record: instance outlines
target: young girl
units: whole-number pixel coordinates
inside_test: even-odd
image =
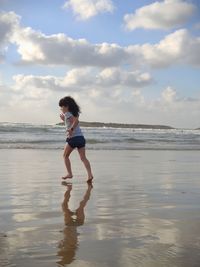
[[[59,105],[61,109],[62,113],[60,117],[65,123],[67,134],[66,144],[64,148],[64,151],[63,156],[67,171],[68,172],[66,176],[62,177],[64,179],[71,179],[73,176],[71,168],[71,165],[69,157],[72,151],[76,148],[77,148],[81,159],[87,171],[88,177],[87,181],[88,183],[92,182],[93,178],[93,175],[92,175],[90,163],[86,157],[85,152],[85,146],[86,142],[82,132],[79,126],[79,120],[78,120],[80,112],[80,108],[73,98],[69,96],[67,96],[59,100]]]

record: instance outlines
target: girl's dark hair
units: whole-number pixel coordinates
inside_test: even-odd
[[[63,106],[68,107],[69,112],[71,112],[75,117],[79,116],[80,112],[81,112],[80,109],[79,105],[76,102],[72,97],[68,96],[65,97],[61,99],[60,98],[59,105],[61,107]]]

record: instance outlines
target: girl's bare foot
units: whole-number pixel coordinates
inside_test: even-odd
[[[92,176],[88,178],[87,183],[92,183],[92,180],[95,178]]]
[[[69,174],[67,175],[62,177],[62,179],[66,180],[64,179],[70,179],[74,176]]]

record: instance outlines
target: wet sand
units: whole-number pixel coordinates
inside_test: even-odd
[[[0,150],[0,266],[39,267],[71,266],[80,267],[122,267],[200,267],[200,175],[199,152],[193,151],[88,151],[88,156],[92,163],[95,179],[92,187],[87,185],[85,171],[75,152],[72,156],[72,167],[74,171],[74,178],[68,183],[62,183],[61,178],[65,171],[62,159],[62,151],[44,150]]]

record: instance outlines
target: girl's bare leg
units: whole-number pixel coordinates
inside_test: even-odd
[[[67,170],[67,175],[62,177],[64,179],[71,178],[73,177],[71,167],[71,163],[69,157],[71,153],[73,150],[72,146],[71,148],[67,143],[64,148],[63,156],[65,165]]]
[[[92,182],[93,178],[93,177],[90,164],[89,160],[86,158],[85,151],[85,147],[81,148],[78,149],[78,150],[80,158],[82,161],[87,171],[88,177],[87,183],[88,182]]]

